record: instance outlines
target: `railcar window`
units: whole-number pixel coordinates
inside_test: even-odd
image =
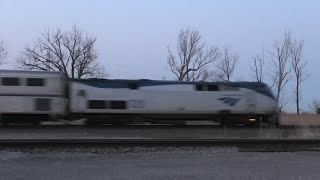
[[[19,86],[20,83],[18,78],[7,77],[3,77],[5,78],[2,78],[2,85],[7,86]]]
[[[128,86],[128,88],[133,90],[138,89],[138,87],[137,83],[129,83]]]
[[[88,109],[106,109],[106,105],[105,101],[101,100],[89,100],[88,103]]]
[[[41,78],[27,78],[27,86],[44,86],[45,84],[45,80]]]
[[[124,101],[112,101],[110,102],[111,108],[112,109],[126,109],[126,102]]]

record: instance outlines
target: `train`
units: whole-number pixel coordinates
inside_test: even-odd
[[[60,119],[69,120],[85,119],[88,125],[99,124],[112,124],[116,125],[144,123],[159,124],[167,123],[176,124],[186,124],[187,121],[193,121],[204,120],[216,122],[222,124],[247,124],[247,125],[264,123],[275,125],[279,123],[279,109],[277,101],[271,90],[265,83],[259,82],[249,82],[245,81],[237,82],[195,82],[160,80],[140,79],[135,80],[123,79],[102,79],[96,78],[80,79],[66,78],[61,72],[39,71],[7,70],[0,70],[0,94],[1,98],[0,115],[0,120],[3,125],[7,125],[11,123],[27,123],[38,124],[44,121],[56,121]]]

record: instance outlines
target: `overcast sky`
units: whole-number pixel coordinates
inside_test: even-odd
[[[76,25],[97,38],[96,48],[99,54],[99,61],[105,65],[111,78],[127,78],[134,79],[139,78],[160,79],[164,76],[168,79],[174,78],[167,67],[167,45],[174,47],[179,29],[190,26],[198,30],[208,45],[223,46],[229,47],[236,51],[240,57],[237,68],[232,80],[252,80],[250,74],[250,66],[253,56],[263,48],[267,51],[271,51],[275,40],[282,40],[285,29],[290,30],[294,38],[305,41],[304,58],[308,61],[307,72],[311,75],[309,79],[303,83],[303,95],[302,108],[308,111],[308,106],[314,98],[320,98],[319,92],[320,64],[320,1],[312,0],[200,0],[152,0],[115,0],[111,1],[103,0],[30,0],[26,1],[20,0],[0,0],[0,39],[6,40],[9,52],[8,64],[1,68],[13,68],[15,59],[26,44],[35,41],[46,28],[61,28],[65,30],[70,30],[72,25]],[[292,83],[286,89],[286,97],[293,97]],[[292,110],[294,106],[293,99],[286,109]],[[270,56],[266,53],[266,58],[270,60]],[[272,71],[268,66],[266,71]]]

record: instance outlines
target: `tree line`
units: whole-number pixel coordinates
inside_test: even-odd
[[[180,81],[230,81],[234,73],[239,57],[240,56],[229,48],[224,47],[220,48],[212,45],[207,45],[201,36],[199,30],[188,28],[180,30],[176,44],[176,47],[173,51],[169,46],[168,53],[167,63],[171,71],[176,77]],[[281,110],[289,103],[288,99],[284,96],[284,89],[291,79],[295,85],[294,96],[296,108],[296,113],[300,115],[300,102],[302,97],[301,88],[302,82],[306,80],[309,76],[305,71],[307,62],[303,57],[304,41],[295,39],[290,32],[285,31],[283,39],[275,42],[267,52],[270,58],[266,59],[266,51],[262,49],[261,53],[254,55],[250,66],[253,81],[267,83],[274,91]],[[319,111],[320,105],[320,100],[314,100],[311,105],[311,108],[315,111]],[[268,69],[270,82],[265,81],[266,71],[265,67],[266,63],[272,66]]]
[[[98,55],[95,48],[96,38],[90,35],[85,31],[74,25],[70,31],[63,31],[59,28],[55,29],[48,29],[41,33],[40,37],[30,45],[26,45],[16,60],[20,68],[32,70],[55,71],[59,71],[69,78],[84,78],[93,77],[102,78],[107,76],[106,68],[97,61]],[[231,81],[239,59],[238,53],[228,47],[218,47],[211,44],[207,44],[199,31],[193,28],[188,27],[180,30],[176,43],[175,48],[168,47],[167,64],[171,72],[178,81]],[[281,109],[289,103],[288,99],[284,95],[284,89],[290,80],[294,81],[295,87],[294,94],[297,114],[300,114],[300,102],[302,97],[301,88],[302,82],[306,80],[309,76],[305,71],[307,63],[303,56],[304,45],[304,41],[295,39],[290,32],[285,31],[283,39],[279,41],[275,41],[273,45],[267,50],[262,49],[261,52],[252,57],[252,62],[250,66],[253,81],[267,83],[274,90]],[[5,41],[0,39],[0,64],[4,64],[8,53]],[[320,100],[314,100],[311,105],[313,111],[319,111],[320,105]],[[270,81],[266,82],[266,64],[271,65],[271,69],[267,70]],[[266,58],[266,53],[271,58]]]
[[[65,32],[58,28],[53,30],[48,29],[44,31],[38,39],[30,45],[26,45],[20,55],[16,60],[20,68],[32,70],[53,71],[61,71],[66,77],[71,78],[100,77],[106,77],[106,72],[104,66],[103,66],[97,62],[97,54],[95,47],[96,38],[91,36],[86,32],[74,25],[70,31],[65,31]],[[0,47],[0,64],[5,59],[7,52],[3,40]]]

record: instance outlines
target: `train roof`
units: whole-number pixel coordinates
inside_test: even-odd
[[[93,78],[89,79],[71,79],[69,80],[74,81],[82,83],[91,86],[101,88],[128,88],[129,84],[133,83],[140,87],[151,86],[175,85],[179,84],[202,85],[218,85],[234,87],[240,88],[244,88],[253,90],[257,92],[265,95],[269,97],[274,98],[274,96],[271,91],[269,87],[264,83],[260,82],[251,82],[247,81],[231,82],[227,82],[217,81],[213,82],[195,81],[183,81],[161,80],[139,79],[135,80],[125,79],[100,79]]]
[[[149,86],[164,85],[185,84],[192,84],[213,85],[222,85],[236,87],[246,87],[250,86],[259,87],[266,87],[266,84],[261,82],[240,81],[235,82],[231,81],[227,82],[221,81],[205,82],[207,81],[184,81],[164,80],[160,80],[140,79],[104,79],[94,78],[90,78],[88,79],[72,79],[72,81],[76,81],[81,82],[95,86],[104,86],[104,84],[106,88],[111,88],[113,87],[109,87],[113,85],[118,86],[115,88],[120,88],[120,86],[127,87],[128,82],[129,83],[135,83],[139,85],[140,86]]]
[[[39,71],[23,70],[4,70],[0,69],[0,76],[9,76],[7,75],[14,76],[19,76],[23,75],[32,76],[51,77],[55,77],[59,76],[60,77],[64,77],[63,73],[55,71]]]

